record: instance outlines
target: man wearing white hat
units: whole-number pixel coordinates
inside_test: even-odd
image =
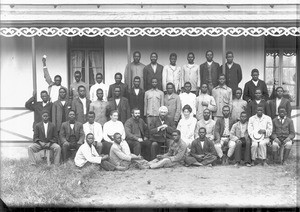
[[[167,116],[168,112],[168,108],[165,106],[161,106],[159,109],[159,116],[154,118],[150,123],[150,133],[151,149],[151,159],[153,160],[157,155],[159,151],[162,146],[165,146],[167,150],[168,145],[172,138],[172,133],[175,129],[175,126],[174,121],[170,120]]]

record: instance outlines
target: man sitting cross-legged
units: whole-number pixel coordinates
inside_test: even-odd
[[[294,127],[293,120],[287,117],[287,112],[285,107],[283,106],[279,106],[278,111],[279,116],[273,119],[273,128],[272,139],[274,139],[272,144],[273,156],[275,161],[278,161],[278,150],[280,150],[280,161],[283,166],[285,162],[289,155],[293,142],[293,140],[295,136],[295,131]]]
[[[153,169],[164,167],[171,167],[176,165],[179,164],[184,161],[185,155],[187,150],[187,146],[183,140],[181,138],[181,132],[178,130],[174,130],[172,134],[173,141],[171,141],[168,152],[162,155],[157,155],[155,159],[149,162],[150,168]]]
[[[123,167],[119,167],[114,165],[108,161],[109,157],[108,155],[99,156],[93,144],[94,142],[94,136],[91,132],[86,135],[86,142],[80,146],[76,154],[74,161],[76,166],[81,167],[85,166],[88,164],[100,164],[100,165],[104,170],[108,171],[121,170],[125,170],[125,168]]]
[[[206,128],[202,127],[201,127],[198,132],[199,136],[197,139],[192,142],[190,154],[185,158],[185,162],[187,166],[193,165],[196,166],[212,166],[212,165],[217,159],[215,148],[213,142],[206,137]]]
[[[148,168],[148,161],[144,160],[140,155],[138,156],[134,154],[129,153],[120,145],[122,141],[122,135],[119,133],[115,133],[113,136],[114,142],[112,146],[111,147],[109,155],[110,157],[110,162],[116,166],[119,166],[120,168],[124,167],[122,168],[128,169],[132,167],[138,167],[139,169],[143,169]]]
[[[34,153],[38,152],[44,149],[49,149],[54,151],[54,163],[55,165],[59,165],[61,152],[61,148],[60,147],[57,143],[57,132],[55,127],[54,124],[48,121],[49,117],[49,112],[46,110],[42,112],[42,122],[37,123],[34,128],[34,134],[33,141],[35,142],[28,147],[28,152],[29,158],[31,165],[35,166],[36,164],[36,159]]]

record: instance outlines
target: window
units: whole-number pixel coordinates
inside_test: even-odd
[[[95,82],[95,78],[97,73],[102,73],[104,77],[104,73],[103,42],[103,38],[92,38],[82,37],[78,38],[77,37],[73,38],[70,38],[69,43],[69,55],[70,65],[69,72],[70,82],[74,82],[74,75],[75,71],[80,71],[82,74],[82,81],[86,82],[91,87]]]
[[[281,44],[275,44],[275,49],[273,44],[272,46],[273,48],[266,48],[265,55],[265,81],[267,85],[269,93],[271,96],[273,89],[274,84],[275,87],[282,86],[285,91],[284,96],[290,99],[292,106],[296,106],[298,102],[297,92],[298,88],[297,84],[297,80],[299,76],[297,76],[297,54],[295,46],[293,48],[292,45],[293,43],[289,45],[285,45],[290,47],[286,48],[282,47],[288,42],[286,40],[281,42]],[[280,43],[280,40],[275,41]],[[268,40],[267,43],[268,45]]]

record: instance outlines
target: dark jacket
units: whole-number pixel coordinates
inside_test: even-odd
[[[53,123],[49,122],[48,121],[47,138],[45,136],[45,131],[44,127],[43,122],[40,122],[36,124],[34,128],[34,134],[33,141],[36,142],[41,141],[47,143],[57,143],[58,141],[58,137],[55,125]]]
[[[144,102],[145,92],[144,90],[140,88],[139,90],[139,94],[137,96],[134,90],[134,88],[131,88],[129,91],[129,97],[128,101],[129,99],[130,110],[134,109],[132,108],[136,108],[140,109],[141,118],[142,117],[144,116]]]
[[[83,124],[86,122],[87,118],[87,114],[88,114],[91,101],[88,99],[86,99],[86,113],[84,116],[83,105],[83,104],[79,98],[75,98],[74,100],[73,98],[72,105],[72,110],[76,111],[75,112],[76,117],[76,121],[77,121]]]
[[[168,127],[163,131],[157,131],[157,128],[162,125],[161,121],[159,117],[155,117],[150,123],[150,140],[162,143],[166,141],[166,139],[172,139],[172,132],[176,129],[174,121],[171,120],[167,117],[165,117],[164,124],[168,125]]]
[[[207,138],[206,137],[203,145],[203,149],[200,143],[199,137],[191,143],[191,149],[190,154],[191,156],[196,155],[202,155],[211,154],[216,155],[215,147],[213,142]]]
[[[144,137],[150,138],[149,137],[149,131],[147,125],[141,118],[138,120],[137,121],[135,120],[131,117],[125,122],[125,126],[126,140],[131,140],[136,141],[140,138],[144,139]],[[137,137],[139,136],[137,135],[141,134],[141,137]]]
[[[240,65],[236,63],[233,63],[230,69],[229,68],[226,62],[225,67],[225,69],[226,85],[231,88],[233,92],[238,88],[238,86],[242,79],[242,70]],[[220,73],[222,73],[223,65],[220,68]]]
[[[291,105],[289,100],[283,97],[281,100],[279,107],[283,107],[285,108],[287,113],[287,117],[291,118],[291,112],[292,110]],[[269,104],[270,114],[271,118],[273,119],[275,118],[277,113],[279,112],[277,111],[276,110],[276,99],[269,100]]]
[[[49,112],[49,121],[52,121],[51,113],[52,111],[52,104],[53,103],[49,102],[43,107],[42,101],[36,102],[35,101],[35,97],[31,97],[25,104],[25,107],[29,110],[33,111],[34,113],[34,117],[33,130],[35,125],[36,124],[42,121],[42,113],[45,109],[46,110]]]
[[[257,87],[251,80],[247,82],[244,87],[243,99],[247,101],[247,103],[249,99],[254,100],[255,100],[255,90],[257,89],[261,89],[262,93],[262,98],[267,101],[269,98],[268,90],[265,82],[261,80],[258,80],[258,82]]]
[[[108,100],[114,97],[114,91],[115,87],[120,86],[121,89],[120,96],[127,98],[128,98],[128,85],[124,83],[121,82],[118,86],[116,83],[110,85],[109,87],[108,94],[107,98]]]
[[[272,139],[279,138],[284,138],[284,139],[288,137],[292,140],[295,138],[295,132],[294,125],[292,119],[288,118],[288,117],[284,119],[283,125],[280,120],[277,117],[273,119],[273,131],[271,137]]]
[[[146,91],[152,88],[152,78],[157,78],[158,82],[157,88],[160,90],[162,90],[162,76],[163,66],[157,63],[157,66],[155,74],[154,71],[151,65],[152,64],[147,64],[149,65],[145,66],[143,71],[144,71],[143,75],[144,83],[144,87],[145,91]]]
[[[118,120],[122,122],[124,124],[128,118],[129,119],[131,117],[130,108],[128,101],[128,99],[124,97],[121,97],[120,100],[119,104],[117,105],[115,100],[113,97],[112,99],[108,101],[107,112],[107,114],[106,114],[109,120],[111,110],[112,111],[115,110],[117,110],[119,113]]]
[[[254,99],[253,101],[247,104],[247,117],[250,118],[252,116],[256,114],[257,106],[258,105],[256,101]],[[262,99],[260,103],[258,104],[263,105],[264,110],[264,114],[270,116],[270,111],[269,106],[267,102],[268,101],[266,101]]]
[[[52,106],[52,122],[56,127],[56,129],[59,133],[61,126],[61,124],[66,121],[67,121],[68,117],[68,113],[72,106],[72,101],[70,100],[66,100],[64,105],[63,106],[60,100],[58,100],[54,102]]]
[[[215,141],[216,143],[220,142],[220,140],[224,132],[225,124],[224,118],[223,117],[218,119],[217,120],[215,126],[215,131],[214,135],[215,137]],[[234,124],[234,119],[233,121],[230,117],[229,119],[229,134],[231,129],[233,124]]]
[[[219,63],[213,61],[211,65],[211,78],[213,86],[214,87],[216,87],[218,84],[218,79],[220,72],[219,66],[220,67]],[[200,74],[201,86],[204,83],[209,83],[208,80],[209,75],[208,66],[207,62],[206,62],[200,65]]]
[[[69,143],[69,136],[73,134],[70,125],[69,121],[62,123],[59,135],[61,144],[62,144],[68,141]],[[76,141],[81,144],[85,143],[84,142],[84,136],[83,126],[81,122],[75,121],[74,126],[73,132],[76,137]]]

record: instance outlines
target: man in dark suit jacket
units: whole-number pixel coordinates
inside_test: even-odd
[[[54,163],[55,165],[59,165],[61,152],[61,148],[57,143],[58,139],[57,138],[57,133],[55,125],[53,123],[49,122],[49,114],[48,110],[44,110],[42,113],[42,122],[37,123],[34,127],[34,133],[33,142],[35,142],[28,147],[28,152],[30,163],[31,165],[36,166],[36,159],[34,153],[38,152],[44,149],[49,149],[54,151]]]
[[[272,120],[276,117],[278,116],[278,108],[280,107],[284,107],[286,110],[286,116],[289,118],[291,118],[291,109],[292,111],[291,105],[289,100],[283,97],[283,95],[284,91],[282,87],[277,87],[276,90],[276,98],[271,100],[269,100],[270,115],[272,119]]]
[[[213,52],[210,50],[209,49],[206,53],[206,57],[207,61],[204,63],[200,65],[200,74],[201,86],[203,83],[207,83],[209,88],[209,94],[211,94],[213,88],[217,86],[218,84],[218,79],[220,72],[220,67],[219,63],[213,61]]]
[[[162,87],[162,76],[163,66],[157,63],[158,56],[157,53],[153,52],[150,56],[151,63],[146,66],[145,66],[143,75],[144,81],[144,87],[145,91],[146,91],[152,88],[152,78],[156,78],[158,80],[158,84],[157,87],[159,90],[163,90]]]
[[[151,149],[151,160],[155,159],[157,155],[159,150],[162,146],[166,146],[168,147],[170,142],[172,139],[172,132],[176,129],[175,125],[174,121],[173,121],[167,117],[168,111],[167,107],[162,105],[159,109],[159,116],[154,118],[150,123],[150,133]]]
[[[86,88],[82,85],[81,84],[78,88],[78,92],[79,96],[72,101],[72,110],[74,110],[76,115],[76,121],[77,121],[83,124],[87,121],[87,114],[88,114],[91,101],[90,100],[86,98]]]
[[[140,113],[141,118],[145,119],[144,118],[144,102],[145,92],[144,90],[140,88],[140,83],[141,79],[139,76],[135,76],[133,82],[134,86],[129,90],[129,99],[130,110],[135,109],[133,108],[137,108],[139,109],[141,114]]]
[[[270,116],[270,111],[269,104],[263,99],[262,98],[262,91],[260,89],[256,89],[255,92],[255,99],[247,104],[247,115],[248,117],[252,117],[252,116],[257,114],[257,108],[258,104],[262,106],[263,106],[264,112],[264,114]]]
[[[107,114],[106,114],[108,118],[109,116],[111,111],[116,110],[119,112],[119,116],[118,120],[122,122],[124,124],[128,118],[129,119],[131,117],[130,112],[130,107],[127,98],[120,96],[121,90],[122,89],[118,86],[114,88],[114,97],[108,101],[107,110],[106,109]]]
[[[227,62],[225,64],[225,69],[226,85],[232,89],[232,90],[234,94],[235,90],[240,86],[238,86],[242,79],[242,70],[240,65],[236,63],[233,62],[233,57],[234,59],[233,52],[229,51],[226,54],[226,58]],[[223,66],[224,65],[220,66],[220,73],[222,72]]]
[[[49,113],[49,119],[51,122],[51,116],[52,104],[53,103],[49,102],[49,96],[47,91],[43,90],[42,92],[41,90],[40,96],[42,100],[42,101],[37,102],[36,99],[36,92],[34,92],[32,97],[25,103],[25,107],[29,110],[34,111],[34,117],[33,130],[35,125],[36,124],[42,121],[42,111],[47,110]]]
[[[70,110],[68,115],[69,121],[62,123],[60,132],[59,137],[60,135],[60,140],[62,147],[62,151],[63,161],[65,161],[69,158],[70,150],[73,149],[77,151],[80,145],[84,143],[84,134],[83,127],[82,123],[75,121],[75,112],[74,110]]]
[[[223,165],[227,165],[228,163],[228,158],[229,158],[233,155],[236,143],[234,141],[230,141],[230,133],[233,123],[234,125],[234,120],[231,119],[230,114],[230,108],[228,105],[224,105],[226,106],[223,106],[222,111],[223,117],[218,119],[217,120],[215,126],[215,132],[214,134],[215,138],[214,145],[217,153],[219,157],[222,161]],[[227,155],[224,155],[223,152],[224,147],[228,147],[228,151]]]
[[[245,85],[244,90],[243,99],[248,102],[253,101],[255,98],[255,93],[256,89],[260,89],[262,92],[262,100],[263,98],[266,102],[269,98],[269,96],[267,88],[266,83],[258,78],[259,76],[259,72],[257,69],[253,69],[251,72],[252,80],[248,81]]]
[[[108,100],[114,97],[114,93],[115,87],[120,87],[121,89],[120,96],[127,98],[128,98],[128,85],[124,83],[120,82],[122,81],[122,74],[118,72],[119,73],[116,73],[114,77],[115,79],[115,83],[110,85],[109,87],[108,94],[107,98]]]

